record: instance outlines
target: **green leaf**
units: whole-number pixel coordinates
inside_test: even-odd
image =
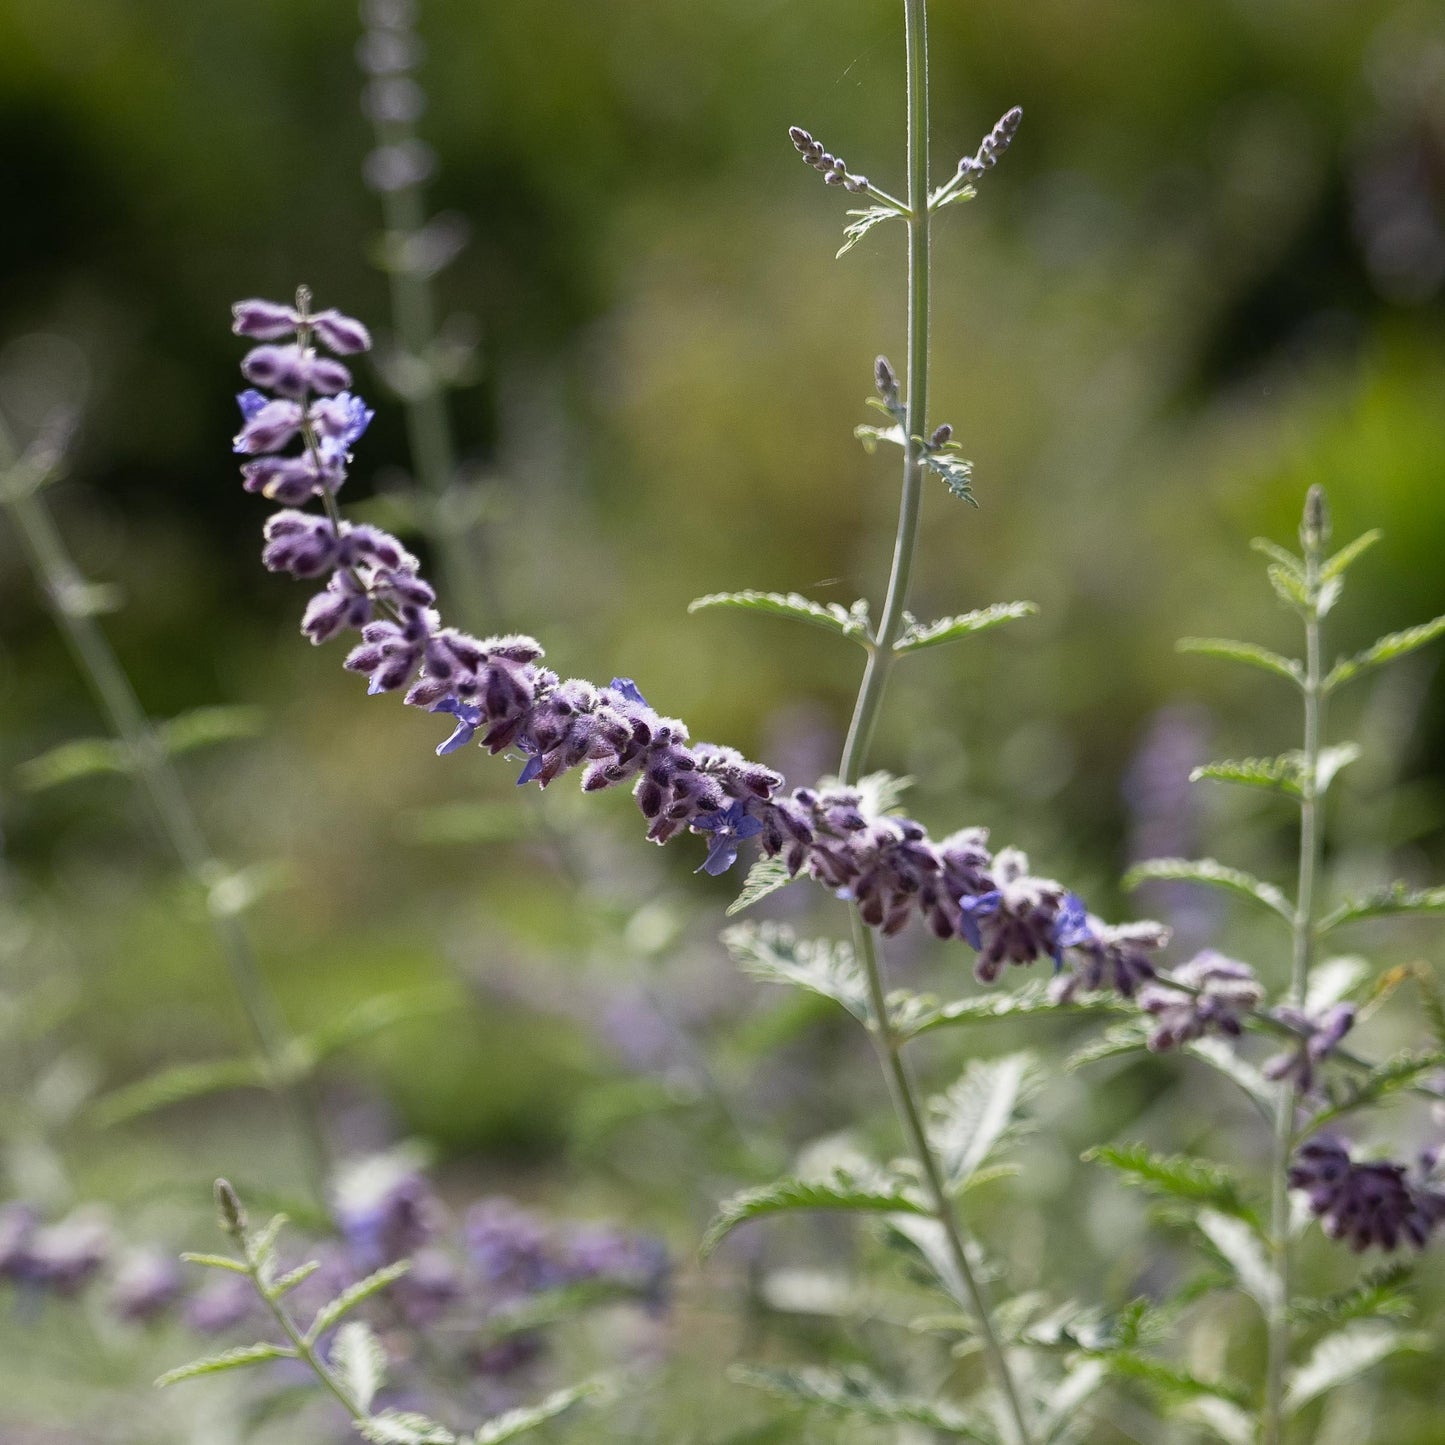
[[[1425,623],[1378,639],[1372,646],[1350,658],[1339,661],[1324,680],[1323,686],[1327,692],[1352,679],[1364,670],[1385,664],[1426,645],[1445,633],[1445,614]]]
[[[1321,581],[1328,582],[1343,576],[1345,572],[1361,555],[1382,538],[1383,534],[1379,529],[1373,529],[1363,534],[1336,553],[1323,564],[1320,571]]]
[[[249,1268],[244,1262],[225,1256],[207,1253],[185,1252],[180,1255],[180,1259],[184,1262],[244,1275],[249,1275]]]
[[[1288,605],[1306,612],[1311,609],[1311,601],[1305,580],[1291,567],[1278,563],[1272,563],[1267,569],[1267,575],[1271,585],[1277,596]]]
[[[264,730],[266,712],[258,706],[235,706],[198,707],[156,725],[158,739],[169,754],[175,755],[224,742],[257,736]]]
[[[1082,1156],[1085,1161],[1100,1163],[1119,1172],[1128,1182],[1149,1192],[1181,1200],[1191,1204],[1208,1206],[1258,1227],[1259,1219],[1234,1175],[1222,1166],[1199,1158],[1183,1155],[1167,1156],[1156,1154],[1140,1143],[1119,1146],[1104,1146],[1089,1150]]]
[[[247,1255],[264,1279],[274,1263],[275,1247],[281,1231],[289,1221],[285,1213],[277,1213],[270,1218],[266,1224],[247,1239]]]
[[[1303,560],[1285,548],[1266,538],[1258,537],[1252,539],[1250,545],[1252,549],[1270,557],[1286,570],[1292,571],[1302,582],[1305,576],[1305,564]]]
[[[694,600],[688,606],[688,613],[722,607],[758,612],[803,622],[858,642],[866,648],[873,644],[867,601],[858,600],[848,609],[837,603],[817,603],[796,593],[785,594],[746,590],[742,591],[709,594]]]
[[[906,431],[900,422],[886,427],[866,424],[855,426],[854,435],[869,455],[875,454],[879,445],[883,442],[903,448],[906,444]]]
[[[1096,1038],[1090,1040],[1075,1050],[1064,1060],[1064,1072],[1072,1072],[1088,1065],[1126,1054],[1146,1051],[1150,1028],[1144,1021],[1132,1019],[1111,1026]]]
[[[1318,932],[1322,934],[1342,925],[1366,919],[1403,914],[1435,914],[1445,912],[1445,887],[1417,891],[1411,890],[1402,882],[1397,882],[1360,899],[1348,901],[1334,909],[1323,918],[1318,926]]]
[[[265,1065],[251,1058],[205,1062],[172,1066],[101,1097],[91,1107],[92,1118],[98,1127],[111,1127],[173,1105],[218,1093],[236,1089],[270,1087]]]
[[[941,1003],[930,996],[896,992],[889,996],[890,1018],[896,1036],[905,1040],[942,1028],[1036,1013],[1067,1014],[1116,1012],[1121,1005],[1113,995],[1080,996],[1066,1003],[1056,1002],[1051,996],[1048,983],[1040,980],[1028,983],[1016,989],[972,995],[962,999]]]
[[[456,987],[444,985],[436,987],[372,995],[296,1040],[302,1051],[311,1060],[318,1061],[405,1022],[437,1013],[457,1010],[465,1005],[465,996]]]
[[[894,1214],[903,1213],[926,1215],[930,1212],[920,1197],[906,1183],[881,1171],[873,1178],[861,1178],[841,1168],[830,1177],[816,1180],[785,1178],[738,1193],[722,1203],[701,1244],[701,1254],[706,1258],[736,1226],[750,1219],[784,1212],[820,1210]]]
[[[1324,1325],[1336,1327],[1358,1320],[1374,1318],[1405,1319],[1413,1313],[1413,1302],[1404,1291],[1413,1271],[1408,1263],[1396,1262],[1370,1272],[1358,1283],[1348,1290],[1317,1300],[1299,1300],[1292,1306],[1291,1315],[1296,1324],[1306,1327]]]
[[[460,1445],[459,1437],[448,1428],[420,1413],[386,1410],[356,1424],[356,1428],[363,1438],[375,1445]]]
[[[747,973],[763,981],[800,987],[837,1002],[861,1021],[867,1022],[869,1012],[867,989],[862,972],[854,957],[851,945],[839,940],[798,940],[791,928],[779,923],[736,925],[724,931],[721,938],[736,963]]]
[[[1304,682],[1304,669],[1298,661],[1286,658],[1256,645],[1227,639],[1199,638],[1182,638],[1176,645],[1178,651],[1205,655],[1244,663],[1279,675],[1299,685]]]
[[[863,775],[853,787],[860,794],[862,811],[868,816],[883,816],[897,812],[907,791],[914,784],[911,777],[895,775],[886,771],[877,771]],[[830,779],[820,786],[842,786],[841,782]]]
[[[1413,1087],[1425,1076],[1445,1067],[1445,1049],[1421,1051],[1403,1051],[1374,1066],[1370,1073],[1359,1079],[1331,1086],[1329,1103],[1310,1120],[1310,1129],[1317,1129],[1347,1114]]]
[[[1197,1216],[1196,1225],[1232,1269],[1241,1289],[1255,1300],[1268,1319],[1279,1294],[1279,1281],[1270,1267],[1263,1244],[1254,1230],[1242,1220],[1205,1207]]]
[[[385,1351],[371,1328],[362,1321],[350,1321],[340,1327],[330,1349],[330,1364],[362,1409],[368,1413],[377,1392],[385,1382],[387,1363]]]
[[[1255,1066],[1246,1061],[1225,1039],[1207,1036],[1185,1045],[1185,1052],[1207,1064],[1239,1087],[1260,1109],[1269,1118],[1273,1117],[1276,1089]]]
[[[1318,1014],[1346,998],[1365,978],[1369,971],[1369,966],[1364,959],[1354,956],[1336,956],[1321,961],[1310,972],[1305,1007],[1307,1014]]]
[[[952,495],[977,507],[971,487],[973,467],[972,463],[955,454],[951,449],[943,450],[925,448],[920,455],[920,460],[924,466],[942,478]]]
[[[1111,1373],[1147,1384],[1167,1394],[1187,1398],[1209,1397],[1227,1400],[1236,1406],[1247,1402],[1241,1392],[1225,1383],[1207,1380],[1183,1368],[1133,1350],[1108,1351],[1103,1357]]]
[[[125,774],[131,772],[132,762],[129,749],[122,743],[107,738],[85,738],[68,741],[20,765],[16,770],[17,782],[22,789],[31,792],[41,791],[77,780],[102,774]]]
[[[992,1438],[966,1416],[943,1401],[898,1395],[874,1373],[859,1365],[834,1368],[811,1366],[769,1368],[741,1365],[729,1369],[729,1379],[801,1405],[828,1409],[847,1414],[895,1424],[916,1424],[940,1432],[968,1439],[986,1441]]]
[[[1204,1425],[1228,1445],[1255,1445],[1257,1435],[1254,1415],[1232,1402],[1218,1397],[1202,1396],[1188,1401],[1179,1409],[1173,1412],[1176,1417]]]
[[[1312,1400],[1401,1350],[1428,1348],[1428,1342],[1403,1334],[1386,1323],[1363,1321],[1349,1325],[1319,1341],[1307,1359],[1287,1376],[1284,1404],[1287,1413],[1294,1414]]]
[[[1012,620],[1035,615],[1038,611],[1037,604],[1023,601],[997,604],[955,616],[936,619],[924,625],[912,620],[894,645],[894,652],[908,653],[960,639]]]
[[[966,1186],[971,1176],[996,1152],[1014,1142],[1026,1128],[1022,1113],[1042,1086],[1043,1078],[1034,1057],[1025,1051],[992,1059],[971,1061],[961,1078],[943,1095],[930,1100],[929,1137],[942,1165],[948,1186],[955,1191]]]
[[[301,1284],[320,1268],[320,1261],[313,1260],[302,1264],[279,1277],[270,1285],[269,1290],[273,1298],[279,1298]]]
[[[846,213],[853,218],[844,228],[845,242],[836,254],[834,259],[839,259],[848,252],[875,227],[891,219],[900,217],[900,212],[890,206],[879,205],[863,209],[851,209]]]
[[[1285,793],[1297,798],[1303,795],[1300,780],[1300,754],[1289,753],[1273,758],[1249,758],[1237,761],[1229,760],[1211,763],[1194,768],[1189,775],[1190,781],[1215,780]]]
[[[296,1351],[288,1347],[262,1342],[250,1346],[237,1348],[196,1360],[162,1374],[154,1383],[160,1389],[182,1381],[283,1358],[296,1358]]]
[[[1213,859],[1190,860],[1179,858],[1161,858],[1143,861],[1131,868],[1121,883],[1126,890],[1132,890],[1147,880],[1192,882],[1223,889],[1261,904],[1288,922],[1293,922],[1293,911],[1286,896],[1276,886],[1261,881],[1246,873],[1226,866]]]
[[[311,1344],[348,1312],[406,1274],[410,1268],[410,1261],[403,1260],[385,1266],[350,1286],[320,1308],[307,1331],[305,1338]]]
[[[1361,755],[1361,750],[1358,744],[1346,742],[1321,749],[1317,763],[1315,783],[1317,796],[1326,793],[1333,780],[1343,768],[1357,760]]]
[[[500,1445],[521,1435],[535,1429],[586,1400],[603,1394],[606,1387],[599,1381],[591,1381],[553,1392],[536,1405],[512,1409],[482,1425],[471,1439],[471,1445]]]
[[[725,916],[734,916],[769,895],[797,881],[797,876],[791,873],[784,862],[776,858],[759,857],[754,862],[748,872],[743,888],[736,899],[725,910]]]

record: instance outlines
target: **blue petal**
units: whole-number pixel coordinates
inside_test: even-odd
[[[476,725],[462,718],[453,732],[445,741],[437,746],[436,750],[437,756],[445,756],[467,745],[471,740],[476,730]]]
[[[763,822],[755,816],[746,815],[735,829],[735,836],[740,839],[746,839],[755,836],[763,831]]]
[[[517,780],[517,785],[521,786],[535,779],[543,770],[545,763],[544,756],[539,753],[530,756]]]
[[[704,871],[716,877],[730,869],[737,859],[738,853],[736,842],[724,834],[713,841],[707,857],[697,871]]]
[[[263,393],[254,389],[248,389],[237,395],[236,399],[241,411],[243,420],[248,421],[268,403],[268,399]]]
[[[631,678],[615,677],[610,684],[611,689],[627,701],[644,707],[648,706],[645,698]]]

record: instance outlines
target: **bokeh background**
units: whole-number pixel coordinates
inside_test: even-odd
[[[892,1148],[868,1055],[835,1021],[738,978],[715,938],[736,879],[693,879],[697,847],[647,848],[626,799],[517,795],[509,765],[472,753],[436,760],[437,725],[365,690],[295,632],[304,592],[257,565],[263,503],[241,492],[230,453],[238,345],[227,329],[231,300],[311,288],[389,338],[388,308],[353,6],[267,0],[0,0],[0,410],[23,441],[62,406],[77,423],[66,473],[48,499],[86,575],[118,589],[106,627],[151,715],[244,706],[248,733],[180,760],[215,850],[258,884],[249,922],[289,1022],[309,1031],[384,993],[393,1017],[329,1061],[318,1080],[344,1151],[422,1139],[450,1199],[505,1191],[557,1216],[622,1218],[667,1238],[681,1263],[680,1320],[661,1349],[687,1390],[664,1387],[627,1439],[800,1439],[811,1424],[733,1437],[765,1408],[722,1379],[720,1356],[833,1350],[840,1324],[734,1281],[828,1253],[807,1231],[775,1230],[708,1274],[693,1259],[712,1200],[856,1120]],[[915,779],[909,807],[936,831],[983,822],[1110,914],[1165,908],[1189,945],[1210,939],[1280,977],[1278,942],[1212,901],[1174,894],[1123,900],[1116,879],[1142,853],[1211,852],[1270,876],[1288,877],[1289,816],[1267,804],[1188,789],[1190,765],[1291,747],[1298,728],[1283,688],[1173,649],[1180,634],[1239,635],[1293,651],[1292,620],[1269,593],[1251,536],[1291,541],[1307,485],[1327,487],[1339,540],[1384,528],[1331,623],[1337,651],[1445,610],[1445,29],[1430,0],[977,3],[934,5],[935,154],[940,179],[1012,103],[1026,118],[1007,160],[937,224],[933,398],[975,465],[978,510],[929,494],[913,610],[927,616],[1028,597],[1041,615],[899,669],[873,761]],[[878,604],[892,538],[897,468],[856,444],[877,351],[903,358],[903,232],[885,225],[835,261],[848,198],[800,166],[785,133],[796,122],[891,190],[903,187],[900,7],[812,0],[542,0],[524,7],[420,0],[428,204],[466,244],[434,282],[453,355],[477,346],[449,398],[471,511],[473,628],[535,632],[564,676],[633,675],[656,706],[807,781],[835,767],[859,661],[845,644],[765,618],[686,611],[698,594],[747,586]],[[104,728],[8,528],[0,525],[0,813],[10,948],[2,1190],[47,1204],[105,1200],[125,1235],[205,1245],[208,1180],[219,1171],[283,1198],[300,1174],[273,1100],[258,1092],[218,1093],[101,1128],[93,1102],[166,1066],[238,1055],[248,1042],[204,917],[124,776],[46,782],[31,760]],[[1144,1066],[1059,1081],[1020,1192],[987,1201],[1017,1225],[1003,1240],[1058,1291],[1126,1297],[1156,1250],[1137,1205],[1105,1187],[1078,1213],[1078,1150],[1120,1133],[1251,1153],[1250,1126],[1187,1071]],[[1425,653],[1342,702],[1332,723],[1368,746],[1333,814],[1334,886],[1442,876],[1445,694]],[[144,1380],[184,1352],[182,1336],[87,1335],[48,1313],[13,1347],[5,1439],[203,1439],[187,1402],[152,1403]],[[365,364],[358,385],[379,409],[349,482],[347,502],[393,524],[414,516],[400,406]],[[1352,1397],[1394,1411],[1391,1440],[1435,1441],[1419,1362]],[[969,989],[967,963],[909,937],[894,962],[906,982]],[[1394,931],[1374,964],[1439,960],[1435,934]],[[966,1053],[957,1037],[928,1057],[941,1080]],[[1383,1137],[1411,1144],[1422,1122],[1401,1116]],[[1131,1439],[1126,1404],[1097,1438]]]

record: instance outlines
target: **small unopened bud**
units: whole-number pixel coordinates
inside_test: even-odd
[[[1320,485],[1316,484],[1311,486],[1307,494],[1300,536],[1302,544],[1307,550],[1318,549],[1328,542],[1331,531],[1329,511],[1325,493]]]
[[[295,295],[295,310],[303,321],[308,320],[312,298],[312,293],[309,287],[303,284],[298,286]]]
[[[899,385],[898,378],[886,357],[879,355],[875,362],[875,385],[880,395],[885,401],[892,402],[897,400]]]
[[[246,1230],[247,1222],[245,1211],[233,1186],[225,1178],[218,1178],[214,1185],[214,1195],[222,1230],[239,1240]]]
[[[801,152],[807,152],[813,145],[813,138],[809,132],[798,126],[790,126],[789,131],[789,136],[796,148]]]
[[[949,442],[952,436],[953,430],[950,424],[944,423],[935,429],[930,438],[930,446],[935,449],[941,448]]]

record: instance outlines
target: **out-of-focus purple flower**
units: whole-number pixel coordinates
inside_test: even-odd
[[[1061,950],[1058,940],[1060,924],[1074,934],[1079,926],[1073,911],[1064,912],[1068,895],[1060,884],[1030,875],[1027,856],[1016,848],[1005,848],[993,860],[988,874],[993,886],[960,899],[961,927],[966,939],[979,953],[974,973],[982,983],[994,982],[1006,964],[1024,965],[1044,956],[1059,957]]]
[[[1298,1032],[1300,1038],[1292,1047],[1268,1060],[1263,1066],[1264,1075],[1273,1081],[1293,1076],[1298,1089],[1303,1095],[1312,1092],[1316,1079],[1316,1067],[1330,1056],[1353,1026],[1356,1014],[1354,1004],[1342,1003],[1327,1008],[1316,1017],[1294,1007],[1283,1005],[1272,1010],[1272,1016]]]
[[[344,1239],[363,1273],[407,1257],[434,1238],[442,1224],[442,1208],[414,1161],[400,1152],[370,1157],[349,1165],[339,1173],[332,1190],[333,1214]]]
[[[742,802],[735,802],[726,809],[700,815],[693,820],[693,829],[712,833],[707,856],[697,871],[704,871],[715,876],[727,871],[737,860],[739,843],[762,832],[763,825],[760,819],[745,812]]]
[[[1128,999],[1157,974],[1151,956],[1169,941],[1170,931],[1162,925],[1148,921],[1110,925],[1087,913],[1081,922],[1066,902],[1056,938],[1057,948],[1068,953],[1071,965],[1059,974],[1050,989],[1055,1002],[1069,1003],[1079,991],[1111,989]]]
[[[492,1342],[475,1347],[469,1352],[468,1363],[476,1374],[495,1379],[506,1378],[537,1362],[546,1350],[543,1334],[535,1330],[521,1330],[506,1334]]]
[[[456,1260],[442,1248],[427,1247],[418,1250],[411,1256],[411,1266],[407,1273],[391,1287],[392,1296],[399,1304],[413,1327],[424,1328],[436,1323],[448,1309],[464,1297],[464,1281]]]
[[[75,1293],[96,1273],[109,1256],[112,1240],[109,1222],[103,1211],[91,1206],[83,1206],[54,1225],[36,1228],[25,1247],[19,1275],[26,1282],[66,1295]]]
[[[1139,991],[1139,1005],[1156,1019],[1156,1025],[1148,1040],[1149,1049],[1161,1052],[1215,1032],[1237,1038],[1242,1031],[1244,1018],[1258,1005],[1264,994],[1250,966],[1211,950],[1207,950]],[[1179,983],[1192,992],[1170,985]]]
[[[0,1207],[0,1278],[18,1278],[25,1272],[29,1244],[38,1226],[38,1219],[33,1209],[20,1202],[10,1202]]]
[[[466,1214],[463,1232],[468,1254],[482,1281],[498,1299],[515,1299],[556,1285],[564,1278],[553,1255],[551,1235],[537,1217],[506,1197],[496,1197],[476,1202]]]
[[[351,383],[351,374],[343,364],[331,358],[320,356],[312,349],[292,343],[287,345],[263,344],[246,354],[241,364],[242,374],[256,386],[298,400],[313,392],[328,396],[345,390]]]
[[[256,455],[278,451],[296,437],[303,423],[302,409],[298,402],[290,400],[268,400],[259,392],[249,389],[236,397],[244,419],[242,429],[233,440],[233,449],[238,454]]]
[[[367,328],[359,321],[332,309],[305,317],[292,306],[259,299],[250,299],[233,305],[233,332],[262,341],[276,341],[308,324],[323,344],[338,354],[349,354],[370,349],[371,339]]]
[[[372,341],[369,331],[363,323],[332,308],[313,314],[309,319],[311,327],[318,339],[333,352],[343,355],[354,354],[371,349]]]
[[[672,1266],[665,1242],[657,1238],[624,1231],[609,1225],[585,1225],[574,1228],[563,1241],[561,1271],[566,1282],[602,1281],[618,1285],[637,1295],[652,1312],[659,1312],[666,1306]]]
[[[184,1310],[184,1318],[189,1327],[202,1334],[222,1334],[259,1312],[259,1302],[250,1281],[245,1277],[231,1273],[213,1274],[188,1301]]]
[[[1435,1228],[1445,1219],[1445,1194],[1429,1186],[1434,1159],[1424,1155],[1413,1179],[1404,1165],[1388,1161],[1354,1163],[1346,1143],[1333,1135],[1319,1135],[1299,1148],[1288,1175],[1290,1187],[1306,1191],[1311,1211],[1320,1218],[1325,1231],[1331,1238],[1347,1240],[1356,1253],[1374,1245],[1391,1252],[1404,1242],[1423,1248]]]
[[[166,1313],[179,1298],[183,1288],[183,1277],[179,1260],[170,1252],[154,1246],[129,1250],[118,1263],[112,1288],[111,1305],[118,1317],[129,1322],[146,1323]]]

